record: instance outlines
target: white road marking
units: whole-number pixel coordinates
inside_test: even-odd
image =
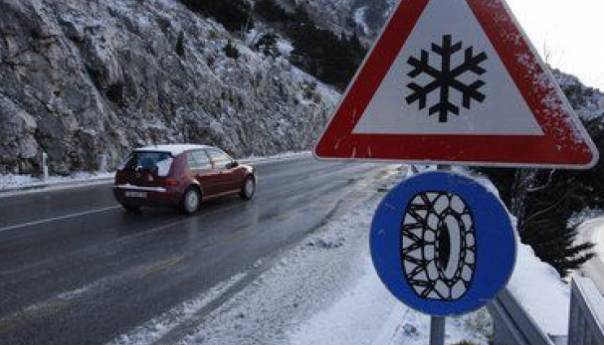
[[[83,216],[92,214],[99,213],[121,208],[118,204],[114,206],[106,207],[75,213],[40,220],[12,225],[0,228],[0,232],[4,232],[18,229],[52,222]]]
[[[207,306],[211,303],[218,300],[234,286],[246,277],[248,273],[239,273],[232,277],[205,291],[194,298],[185,302],[129,331],[128,333],[120,335],[105,345],[134,345],[151,344],[159,340],[180,325],[194,318],[201,316],[197,315]]]

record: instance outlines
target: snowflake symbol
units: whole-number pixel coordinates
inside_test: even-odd
[[[452,35],[444,35],[442,45],[432,44],[431,51],[441,56],[441,66],[440,70],[430,65],[428,51],[422,50],[420,60],[414,57],[409,57],[408,64],[414,68],[407,75],[413,79],[424,74],[430,76],[432,81],[423,87],[412,81],[406,86],[413,92],[405,99],[409,105],[418,102],[420,110],[426,108],[428,95],[439,88],[440,98],[439,102],[429,108],[429,116],[439,113],[439,123],[448,123],[449,114],[459,115],[460,107],[450,101],[450,88],[459,91],[462,95],[464,108],[470,109],[472,100],[482,103],[487,97],[478,90],[487,83],[479,79],[468,85],[458,79],[468,72],[472,72],[477,75],[482,75],[487,71],[480,65],[488,59],[485,51],[475,56],[472,46],[465,50],[464,62],[458,66],[452,66],[452,56],[462,49],[462,42],[452,44]]]

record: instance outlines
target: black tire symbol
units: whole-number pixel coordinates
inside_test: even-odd
[[[455,301],[461,299],[467,292],[470,287],[476,267],[476,252],[475,233],[472,215],[465,201],[458,195],[446,192],[424,192],[416,195],[409,204],[403,217],[401,242],[402,264],[405,277],[417,295],[424,299],[447,301]]]

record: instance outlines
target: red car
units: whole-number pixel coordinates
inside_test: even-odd
[[[127,211],[138,212],[142,206],[178,207],[186,214],[194,214],[199,208],[202,200],[225,195],[238,194],[245,200],[249,200],[253,198],[256,188],[256,180],[253,167],[240,164],[223,151],[215,147],[198,145],[162,145],[140,148],[135,150],[125,159],[118,169],[115,179],[114,195]]]

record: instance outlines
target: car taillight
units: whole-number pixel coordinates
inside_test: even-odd
[[[163,181],[163,184],[166,186],[176,186],[178,185],[178,181],[177,180],[172,178],[168,178]]]

